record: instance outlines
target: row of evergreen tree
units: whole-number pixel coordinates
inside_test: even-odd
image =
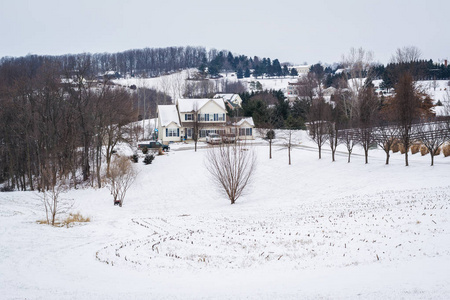
[[[450,80],[450,66],[443,64],[437,64],[431,60],[418,60],[409,62],[395,63],[390,63],[385,66],[381,64],[374,64],[371,69],[362,74],[365,75],[370,74],[372,79],[382,79],[383,81],[382,88],[394,88],[399,79],[400,75],[406,71],[407,71],[412,75],[414,80]],[[334,70],[329,67],[323,67],[320,63],[312,66],[310,70],[323,79],[323,82],[326,87],[334,86],[335,87],[342,78],[348,78],[350,74],[344,74],[346,68],[342,65],[336,66],[344,71],[336,73],[336,69]]]
[[[133,76],[153,77],[189,68],[197,68],[201,71],[213,77],[217,76],[219,72],[226,71],[238,72],[240,77],[249,77],[252,69],[253,75],[257,77],[265,75],[270,76],[280,76],[290,74],[287,66],[282,67],[278,59],[272,61],[269,57],[261,59],[256,56],[250,58],[244,55],[234,55],[227,50],[219,51],[215,49],[208,50],[203,47],[194,47],[188,46],[186,47],[147,48],[141,49],[135,49],[114,53],[97,53],[69,54],[56,56],[40,55],[30,55],[23,57],[4,57],[0,59],[0,65],[7,64],[22,64],[33,65],[35,70],[42,65],[43,61],[52,61],[61,67],[61,70],[72,69],[80,58],[90,61],[89,76],[105,74],[108,71],[113,71],[123,75],[126,74]]]
[[[199,68],[199,71],[205,75],[209,75],[212,77],[216,77],[223,71],[236,72],[238,78],[250,77],[251,73],[256,78],[263,76],[271,77],[276,76],[280,77],[289,75],[296,76],[298,75],[296,69],[289,70],[287,63],[282,65],[278,59],[271,60],[270,58],[260,58],[256,56],[252,58],[244,55],[233,56],[232,52],[225,51],[221,51],[208,63],[204,62]]]

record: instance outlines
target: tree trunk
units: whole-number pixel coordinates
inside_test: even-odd
[[[321,147],[319,144],[318,148],[319,152],[319,159],[321,159]]]
[[[270,139],[269,142],[269,159],[272,159],[272,139]]]
[[[97,147],[96,160],[96,170],[97,176],[98,188],[100,188],[102,187],[101,180],[101,146],[99,147]],[[108,166],[108,172],[109,170],[109,164]]]
[[[291,165],[291,149],[292,148],[288,147],[288,153],[289,161],[289,165]]]
[[[409,166],[408,159],[408,152],[406,148],[405,150],[405,166]]]
[[[386,152],[386,165],[390,164],[389,163],[390,153],[389,155],[389,150],[384,152]]]
[[[368,155],[369,147],[367,146],[368,147],[364,147],[365,157],[365,164],[368,164]]]

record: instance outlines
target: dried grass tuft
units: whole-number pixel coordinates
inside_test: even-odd
[[[79,223],[90,222],[90,218],[88,217],[83,217],[80,213],[80,212],[75,213],[77,214],[72,214],[72,213],[63,221],[62,225],[68,227],[73,226],[74,223]]]

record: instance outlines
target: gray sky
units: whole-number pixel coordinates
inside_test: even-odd
[[[200,0],[157,0],[110,0],[106,1],[86,0],[67,1],[61,0],[0,0],[0,56],[20,56],[28,54],[48,54],[52,55],[87,52],[114,52],[146,47],[195,46],[229,50],[236,54],[255,55],[294,63],[339,62],[343,53],[348,53],[351,47],[361,47],[374,52],[375,60],[386,64],[397,48],[405,46],[416,46],[421,50],[424,58],[436,60],[450,58],[450,0],[380,0],[376,1],[332,0],[327,1],[313,0],[283,0],[261,1],[231,0],[222,1]]]

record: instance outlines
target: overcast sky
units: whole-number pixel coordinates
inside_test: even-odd
[[[236,54],[264,57],[277,58],[282,62],[303,63],[315,63],[319,61],[326,63],[339,62],[343,54],[348,53],[351,47],[373,50],[376,62],[387,63],[396,49],[405,46],[417,46],[422,52],[423,58],[436,60],[450,58],[450,0],[379,0],[375,1],[355,0],[324,1],[316,0],[277,0],[267,1],[225,0],[221,1],[201,0],[157,0],[110,0],[106,1],[86,0],[67,1],[61,0],[0,0],[0,56],[22,56],[28,54],[48,54],[52,55],[87,52],[114,52],[146,47],[195,46],[229,50]]]

